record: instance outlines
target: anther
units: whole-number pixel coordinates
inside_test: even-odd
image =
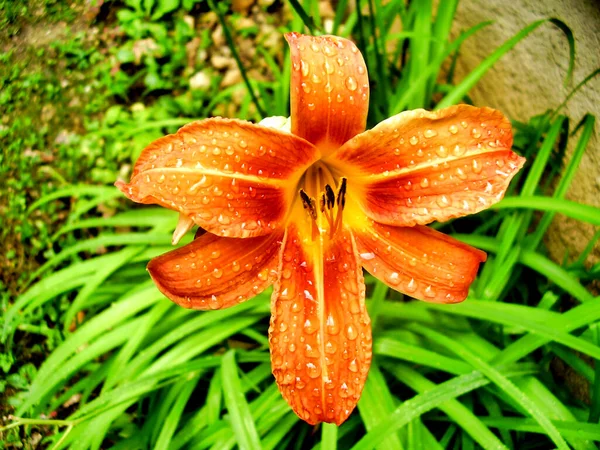
[[[335,203],[335,195],[332,188],[331,188],[329,184],[328,183],[325,187],[325,191],[327,203],[327,208],[330,209],[334,207]]]
[[[300,194],[303,204],[304,209],[308,211],[312,219],[316,221],[317,217],[316,203],[314,199],[308,196],[304,190],[300,189]]]
[[[308,212],[312,220],[312,236],[313,242],[320,232],[317,225],[317,214],[316,203],[315,199],[309,197],[303,189],[300,189],[299,193],[302,200],[303,205],[304,209]],[[322,204],[323,206],[323,199]]]
[[[345,199],[347,184],[347,179],[342,176],[340,185],[338,190],[336,202],[338,207],[337,209],[337,213],[334,224],[333,224],[331,236],[337,231],[337,229],[341,227],[343,212],[345,205]]]
[[[346,192],[347,180],[344,176],[343,178],[342,176],[340,186],[338,190],[337,197],[337,205],[342,207],[340,208],[344,208],[345,204],[345,198]]]

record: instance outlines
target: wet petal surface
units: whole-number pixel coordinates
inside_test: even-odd
[[[481,251],[425,226],[399,227],[384,225],[371,221],[366,227],[354,230],[360,258],[365,269],[392,288],[420,300],[441,303],[455,303],[465,299],[470,285],[476,276],[480,262],[486,261],[486,254]]]
[[[227,308],[255,296],[271,285],[275,281],[279,253],[284,232],[280,231],[264,236],[241,239],[219,237],[206,232],[189,244],[150,260],[148,270],[153,280],[161,292],[176,303],[186,308],[207,310]]]
[[[208,119],[187,125],[174,134],[157,140],[145,149],[135,165],[130,184],[117,183],[118,187],[132,200],[142,203],[155,203],[181,212],[203,228],[220,236],[245,237],[266,234],[280,226],[286,215],[298,181],[303,172],[318,156],[315,147],[306,141],[288,133],[242,121],[225,119]]]
[[[291,90],[291,129],[293,133],[317,145],[322,153],[326,154],[336,149],[349,139],[365,129],[369,100],[369,82],[365,63],[355,44],[346,39],[334,36],[326,36],[314,37],[301,35],[297,33],[288,33],[286,38],[290,46],[292,65]]]
[[[314,424],[322,421],[340,424],[345,421],[354,408],[361,394],[371,361],[371,335],[370,322],[364,303],[365,290],[362,272],[357,255],[354,240],[348,229],[337,233],[333,240],[325,242],[318,240],[308,245],[293,224],[288,228],[280,263],[280,275],[275,285],[272,301],[272,315],[269,333],[273,374],[285,399],[299,416],[309,423]]]
[[[464,104],[434,112],[419,110],[402,113],[381,123],[373,129],[355,137],[336,152],[329,160],[341,173],[348,173],[352,182],[351,189],[367,215],[376,221],[401,226],[408,226],[446,220],[478,212],[501,200],[513,176],[526,161],[510,150],[512,143],[512,134],[509,121],[499,112],[488,108],[475,108]]]

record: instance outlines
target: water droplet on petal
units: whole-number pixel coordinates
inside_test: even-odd
[[[349,364],[348,369],[352,372],[356,373],[358,370],[358,365],[356,359],[353,359]]]
[[[318,377],[319,376],[321,372],[320,368],[311,362],[310,362],[306,364],[306,369],[307,367],[309,377],[313,378],[313,379]]]
[[[354,324],[349,324],[346,329],[346,336],[347,336],[349,340],[355,340],[358,336],[358,332]]]
[[[345,83],[347,88],[351,91],[355,91],[357,88],[358,87],[357,82],[355,78],[351,76],[350,76],[346,79]]]
[[[415,292],[417,288],[417,283],[414,278],[411,278],[409,282],[407,284],[405,288],[406,291],[410,293]]]
[[[458,127],[455,125],[451,125],[448,130],[452,134],[457,134],[458,130]]]
[[[446,158],[448,155],[448,151],[444,146],[440,146],[440,147],[436,149],[436,153],[439,157],[444,158]]]
[[[412,136],[409,140],[410,144],[412,145],[416,145],[419,141],[417,137],[418,136]]]
[[[437,132],[435,130],[431,129],[428,129],[424,132],[424,136],[427,138],[429,138],[433,137],[437,135]]]
[[[309,65],[303,60],[300,61],[301,65],[301,72],[304,77],[308,76],[310,69]]]
[[[450,201],[447,196],[443,195],[439,196],[436,201],[439,206],[443,208],[450,206]]]
[[[429,298],[433,298],[437,295],[436,294],[432,286],[430,285],[425,289],[424,294],[425,296]]]
[[[398,273],[396,272],[389,272],[384,275],[384,278],[386,282],[390,284],[395,286],[399,284],[400,282],[400,277]]]

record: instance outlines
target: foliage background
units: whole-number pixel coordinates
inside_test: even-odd
[[[592,449],[600,439],[600,301],[594,288],[600,266],[583,264],[599,236],[598,232],[581,253],[557,263],[548,258],[543,239],[556,213],[599,227],[600,210],[563,199],[594,131],[595,117],[587,114],[579,124],[562,115],[561,105],[523,122],[515,122],[515,149],[529,160],[505,199],[490,212],[436,226],[490,253],[467,302],[450,307],[413,302],[367,276],[369,307],[374,326],[375,360],[357,412],[341,427],[310,427],[297,419],[281,398],[271,378],[266,333],[268,326],[268,292],[232,310],[202,313],[178,309],[156,291],[144,270],[147,259],[168,250],[175,217],[170,211],[131,207],[111,185],[119,177],[126,177],[139,152],[150,141],[194,119],[218,115],[258,120],[264,115],[288,115],[289,57],[281,35],[284,31],[326,30],[354,38],[367,59],[372,85],[370,125],[405,109],[442,107],[469,100],[468,91],[504,55],[539,27],[558,27],[571,49],[566,82],[573,94],[598,72],[570,81],[576,43],[568,25],[558,19],[535,21],[493,50],[465,78],[453,79],[462,44],[477,38],[477,31],[493,25],[484,22],[449,40],[457,2],[415,2],[363,0],[356,9],[346,2],[276,1],[133,0],[68,4],[53,0],[0,1],[0,102],[2,251],[2,353],[0,357],[4,448],[336,448],[563,448]],[[569,141],[575,149],[568,163],[564,156]]]

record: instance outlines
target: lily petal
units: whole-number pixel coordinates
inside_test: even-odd
[[[455,303],[464,300],[468,294],[469,287],[475,278],[480,263],[486,261],[486,254],[480,250],[473,248],[444,234],[424,226],[419,225],[412,227],[395,227],[371,221],[369,225],[359,230],[354,230],[362,264],[365,269],[392,288],[415,298],[429,302],[446,303]]]
[[[148,265],[148,271],[160,291],[174,302],[186,308],[199,309],[220,309],[230,307],[255,296],[267,288],[275,281],[279,253],[284,232],[275,232],[268,235],[242,239],[219,237],[206,232],[189,244],[152,259]]]
[[[288,226],[280,261],[280,275],[275,285],[272,300],[272,315],[269,336],[271,352],[272,370],[283,396],[299,417],[313,425],[322,421],[340,424],[345,421],[356,405],[365,382],[372,356],[370,320],[364,304],[365,288],[354,239],[348,230],[340,230],[332,241],[323,242],[320,238],[306,244],[295,225]]]
[[[152,143],[143,151],[134,168],[130,184],[118,182],[117,186],[128,198],[141,203],[155,203],[180,212],[205,229],[217,235],[235,237],[248,237],[266,234],[280,226],[286,215],[295,192],[295,185],[306,168],[318,158],[316,148],[308,142],[289,133],[238,120],[216,118],[194,122],[182,128],[175,134],[164,137]]]
[[[324,155],[336,149],[349,139],[365,129],[369,102],[369,84],[365,62],[356,45],[349,40],[335,36],[312,37],[295,33],[289,33],[284,36],[290,45],[292,66],[291,83],[291,131],[318,146]]]
[[[434,112],[419,110],[405,112],[386,120],[370,130],[355,137],[338,150],[331,158],[332,164],[343,173],[348,173],[353,183],[349,188],[368,216],[376,221],[398,226],[410,226],[445,220],[479,212],[502,199],[510,181],[526,160],[510,150],[512,143],[512,134],[509,121],[498,111],[488,108],[478,108],[466,105],[459,105]]]

